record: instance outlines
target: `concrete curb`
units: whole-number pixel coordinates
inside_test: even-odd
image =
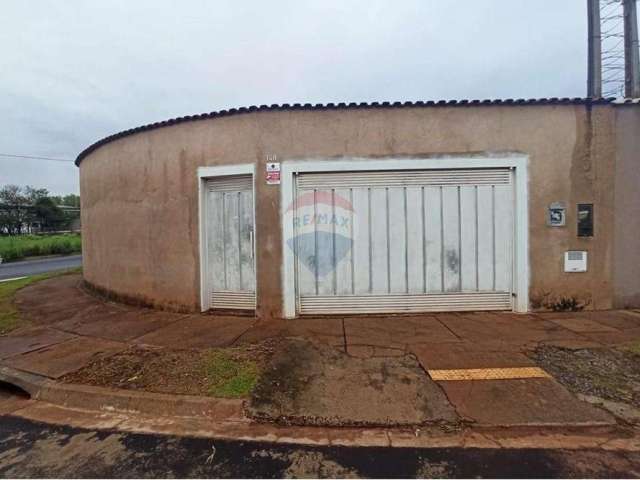
[[[215,421],[240,421],[244,419],[243,401],[239,400],[210,398],[197,396],[177,395],[121,390],[75,384],[64,384],[44,377],[5,366],[0,366],[0,381],[15,385],[30,394],[31,398],[68,408],[99,411],[135,413],[173,417],[203,417]]]
[[[25,402],[24,407],[10,413],[15,416],[50,424],[69,425],[80,428],[174,435],[237,441],[269,442],[279,444],[374,447],[419,448],[487,448],[604,449],[609,450],[640,451],[640,439],[635,432],[612,425],[557,426],[469,427],[459,431],[446,432],[434,427],[415,428],[282,426],[255,422],[244,415],[243,401],[129,391],[72,384],[63,384],[42,376],[0,365],[0,381],[17,386],[31,395],[31,400]]]

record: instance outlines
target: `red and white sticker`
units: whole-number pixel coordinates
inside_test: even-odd
[[[280,162],[271,162],[266,164],[266,183],[270,185],[276,185],[280,184],[281,177],[280,166]]]

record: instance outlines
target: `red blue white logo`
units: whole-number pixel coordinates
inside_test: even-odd
[[[351,250],[353,245],[353,225],[355,214],[351,201],[332,190],[315,190],[301,193],[286,211],[285,221],[293,222],[293,238],[287,239],[287,243],[297,257],[299,262],[313,273],[317,278],[321,278],[332,272]]]

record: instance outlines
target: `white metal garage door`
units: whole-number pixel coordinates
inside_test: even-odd
[[[503,310],[512,308],[514,217],[514,202],[512,170],[495,169],[476,169],[318,173],[301,173],[295,177],[296,193],[293,208],[294,235],[288,244],[295,251],[297,308],[300,313],[329,313]]]
[[[208,180],[206,184],[207,189],[206,212],[206,261],[207,267],[206,278],[209,303],[209,308],[255,309],[256,297],[255,293],[254,228],[253,182],[251,175],[237,175]]]

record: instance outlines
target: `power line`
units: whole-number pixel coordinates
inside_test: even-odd
[[[14,158],[32,159],[39,160],[51,161],[66,162],[74,162],[74,160],[70,159],[54,158],[50,157],[38,156],[22,155],[14,154],[0,153],[0,156]]]

